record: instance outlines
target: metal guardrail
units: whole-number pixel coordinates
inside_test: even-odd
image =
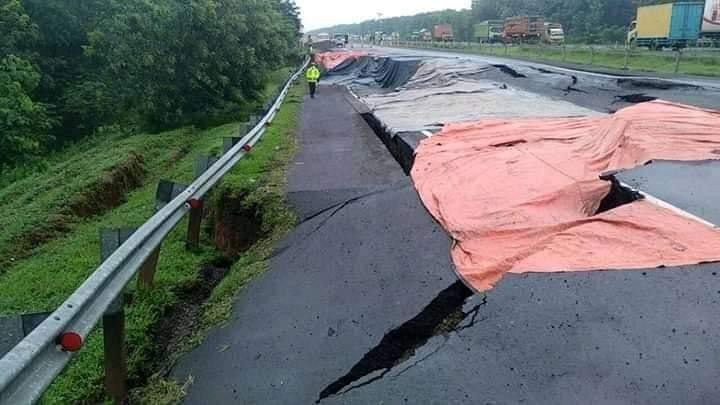
[[[159,210],[98,267],[88,279],[57,309],[44,321],[0,360],[0,405],[35,403],[72,358],[73,353],[60,349],[57,339],[70,332],[84,341],[106,312],[122,294],[124,288],[172,230],[192,208],[193,203],[199,201],[240,160],[244,157],[259,140],[276,115],[292,84],[304,70],[310,61],[306,60],[300,69],[291,76],[266,114],[244,137],[176,198]]]

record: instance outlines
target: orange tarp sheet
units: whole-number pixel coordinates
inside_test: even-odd
[[[412,178],[422,200],[430,212],[455,240],[452,257],[460,276],[478,291],[490,289],[506,273],[577,271],[608,269],[634,269],[693,264],[720,260],[720,231],[642,200],[595,215],[602,200],[610,190],[610,183],[599,179],[599,174],[609,170],[631,168],[655,159],[688,161],[720,158],[720,113],[656,100],[630,107],[608,116],[583,118],[495,119],[446,126],[439,135],[424,140],[417,149]]]
[[[315,62],[321,66],[326,70],[331,70],[339,65],[349,59],[355,59],[369,55],[365,52],[357,51],[342,51],[338,52],[332,52],[316,53],[314,58]]]

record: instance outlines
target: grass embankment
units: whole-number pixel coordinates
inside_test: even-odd
[[[534,61],[564,63],[614,69],[625,70],[625,52],[623,48],[616,49],[606,46],[595,47],[591,50],[589,46],[566,46],[564,56],[562,47],[532,46],[508,46],[506,52],[506,47],[497,45],[463,44],[438,44],[433,45],[427,44],[421,48],[444,49],[450,49],[454,52],[458,52],[482,55],[488,55]],[[675,73],[677,53],[669,51],[650,51],[643,49],[631,49],[628,54],[627,71],[657,72],[662,73]],[[678,74],[686,74],[708,76],[720,76],[720,52],[687,50],[682,52]]]
[[[267,269],[275,246],[296,224],[296,214],[287,207],[285,198],[286,170],[296,150],[296,142],[293,134],[297,128],[302,97],[305,92],[305,86],[295,86],[291,90],[285,103],[261,142],[252,152],[253,159],[241,161],[242,166],[229,173],[213,194],[211,205],[216,210],[215,218],[223,214],[216,212],[226,209],[230,205],[235,205],[234,210],[262,208],[256,212],[261,237],[248,249],[236,259],[226,276],[214,290],[204,305],[203,312],[196,329],[166,363],[172,364],[184,352],[200,343],[210,328],[229,320],[235,294],[249,282]],[[132,394],[132,402],[150,404],[175,404],[184,397],[186,388],[193,381],[179,382],[167,379],[164,371],[152,376],[147,386]]]
[[[0,190],[0,207],[5,213],[0,220],[0,252],[17,256],[0,266],[0,313],[5,314],[51,311],[65,300],[99,264],[99,229],[138,226],[147,220],[153,212],[155,190],[159,179],[165,178],[188,184],[193,180],[195,157],[199,154],[221,154],[223,137],[236,135],[239,122],[205,130],[186,128],[159,134],[103,136],[66,150],[49,159],[45,170],[32,174]],[[136,290],[133,282],[128,288],[126,313],[128,360],[131,382],[137,384],[141,378],[153,372],[155,347],[152,331],[165,312],[177,302],[177,292],[198,283],[200,267],[217,259],[219,255],[209,234],[204,231],[200,248],[193,252],[185,251],[184,244],[186,224],[182,222],[164,242],[155,279],[156,285],[152,290]],[[216,199],[236,190],[269,205],[262,211],[263,227],[270,238],[293,225],[292,215],[285,209],[282,188],[282,168],[294,149],[291,133],[296,120],[301,90],[295,87],[273,125],[254,150],[233,169],[213,195]],[[103,399],[102,338],[97,330],[88,340],[81,352],[46,394],[43,402],[57,404],[96,402]],[[246,279],[262,270],[268,243],[262,243],[242,256],[218,291],[214,293],[204,324],[221,319],[235,290]],[[289,74],[289,69],[274,74],[268,89],[268,97]],[[121,183],[125,185],[121,192],[107,194],[104,189]]]

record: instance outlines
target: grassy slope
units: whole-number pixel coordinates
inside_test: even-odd
[[[519,46],[508,47],[507,55],[503,46],[480,46],[474,42],[471,48],[455,48],[451,49],[455,52],[492,55],[529,60],[563,62],[562,50],[558,48]],[[585,65],[590,65],[592,59],[592,66],[620,69],[624,69],[625,59],[624,49],[596,48],[591,56],[590,48],[578,49],[567,47],[564,62]],[[675,52],[652,52],[638,49],[631,52],[628,59],[628,70],[666,73],[674,73],[676,59]],[[702,53],[686,51],[683,55],[678,73],[709,76],[720,76],[720,54],[710,53]],[[447,44],[435,45],[436,48],[447,48]]]
[[[132,150],[145,155],[148,174],[143,186],[130,193],[126,203],[107,213],[88,219],[78,219],[66,234],[38,247],[28,259],[16,261],[0,275],[0,313],[5,314],[52,310],[71,294],[99,263],[98,229],[105,227],[138,226],[151,216],[157,180],[165,178],[188,183],[192,180],[195,157],[201,153],[219,154],[223,137],[237,133],[238,124],[234,123],[203,131],[184,129],[153,135],[113,136],[96,139],[65,151],[50,159],[47,170],[33,174],[18,182],[0,190],[2,209],[6,210],[0,226],[16,235],[44,221],[62,205],[64,199],[78,192],[102,174],[103,170],[123,160]],[[134,301],[127,311],[127,336],[131,377],[138,375],[148,363],[147,357],[152,344],[147,332],[166,308],[174,302],[174,288],[196,281],[198,266],[217,255],[207,239],[197,252],[186,252],[184,248],[184,222],[164,242],[156,277],[157,287],[151,291],[135,291],[134,285],[129,288]],[[75,403],[88,400],[100,400],[102,393],[102,343],[96,332],[89,340],[80,355],[50,389],[44,399],[46,403]],[[269,142],[264,141],[250,159],[244,159],[234,171],[247,173],[248,179],[263,170],[264,149]],[[275,74],[268,88],[269,95],[290,72],[286,70]],[[13,244],[10,237],[0,240],[0,247]]]
[[[262,205],[262,224],[265,237],[240,256],[227,275],[215,289],[205,305],[199,329],[192,338],[185,342],[184,350],[188,350],[200,343],[210,328],[226,321],[230,316],[235,294],[250,281],[268,268],[268,261],[277,242],[294,227],[296,220],[295,214],[287,207],[285,199],[286,167],[294,155],[296,144],[293,135],[298,122],[302,96],[305,90],[305,86],[295,86],[291,91],[284,105],[260,144],[254,150],[247,165],[228,174],[213,195],[213,199],[228,198],[238,194],[246,195],[245,203]],[[151,377],[149,384],[141,390],[134,392],[131,398],[133,403],[150,404],[172,404],[179,403],[185,395],[185,390],[192,381],[182,382],[182,385],[175,381],[167,380],[162,374]],[[176,358],[182,353],[175,353]]]
[[[287,166],[295,154],[296,146],[294,135],[298,123],[302,97],[306,86],[298,85],[291,90],[285,104],[278,114],[263,140],[263,145],[255,151],[255,159],[265,163],[255,171],[235,170],[224,179],[216,198],[252,189],[245,199],[248,204],[262,205],[262,232],[267,235],[238,259],[226,277],[215,289],[206,306],[203,322],[203,330],[227,320],[235,293],[257,274],[267,269],[267,261],[273,252],[275,244],[294,227],[296,220],[294,212],[287,207],[285,198],[286,174]],[[259,187],[253,187],[262,173],[262,180]],[[196,342],[202,338],[202,331],[196,338]]]

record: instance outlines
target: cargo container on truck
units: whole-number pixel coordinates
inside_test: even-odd
[[[564,30],[561,24],[557,23],[547,23],[547,21],[544,25],[545,27],[543,35],[543,42],[554,45],[560,45],[564,43],[565,39]]]
[[[453,29],[452,25],[446,24],[441,24],[439,25],[435,25],[433,29],[432,36],[434,41],[450,42],[454,40]]]
[[[503,39],[507,42],[539,42],[543,37],[545,29],[544,18],[541,16],[518,16],[506,18],[504,24]]]
[[[629,45],[645,46],[655,49],[666,47],[681,48],[692,42],[697,41],[700,36],[701,22],[705,6],[704,2],[679,2],[650,6],[639,7],[637,11],[637,18],[631,24],[627,40]]]
[[[706,0],[705,5],[704,14],[702,18],[701,33],[701,37],[716,40],[720,39],[720,0]]]
[[[502,20],[488,20],[474,25],[474,36],[477,42],[484,43],[488,43],[501,42],[503,33],[504,23]]]

